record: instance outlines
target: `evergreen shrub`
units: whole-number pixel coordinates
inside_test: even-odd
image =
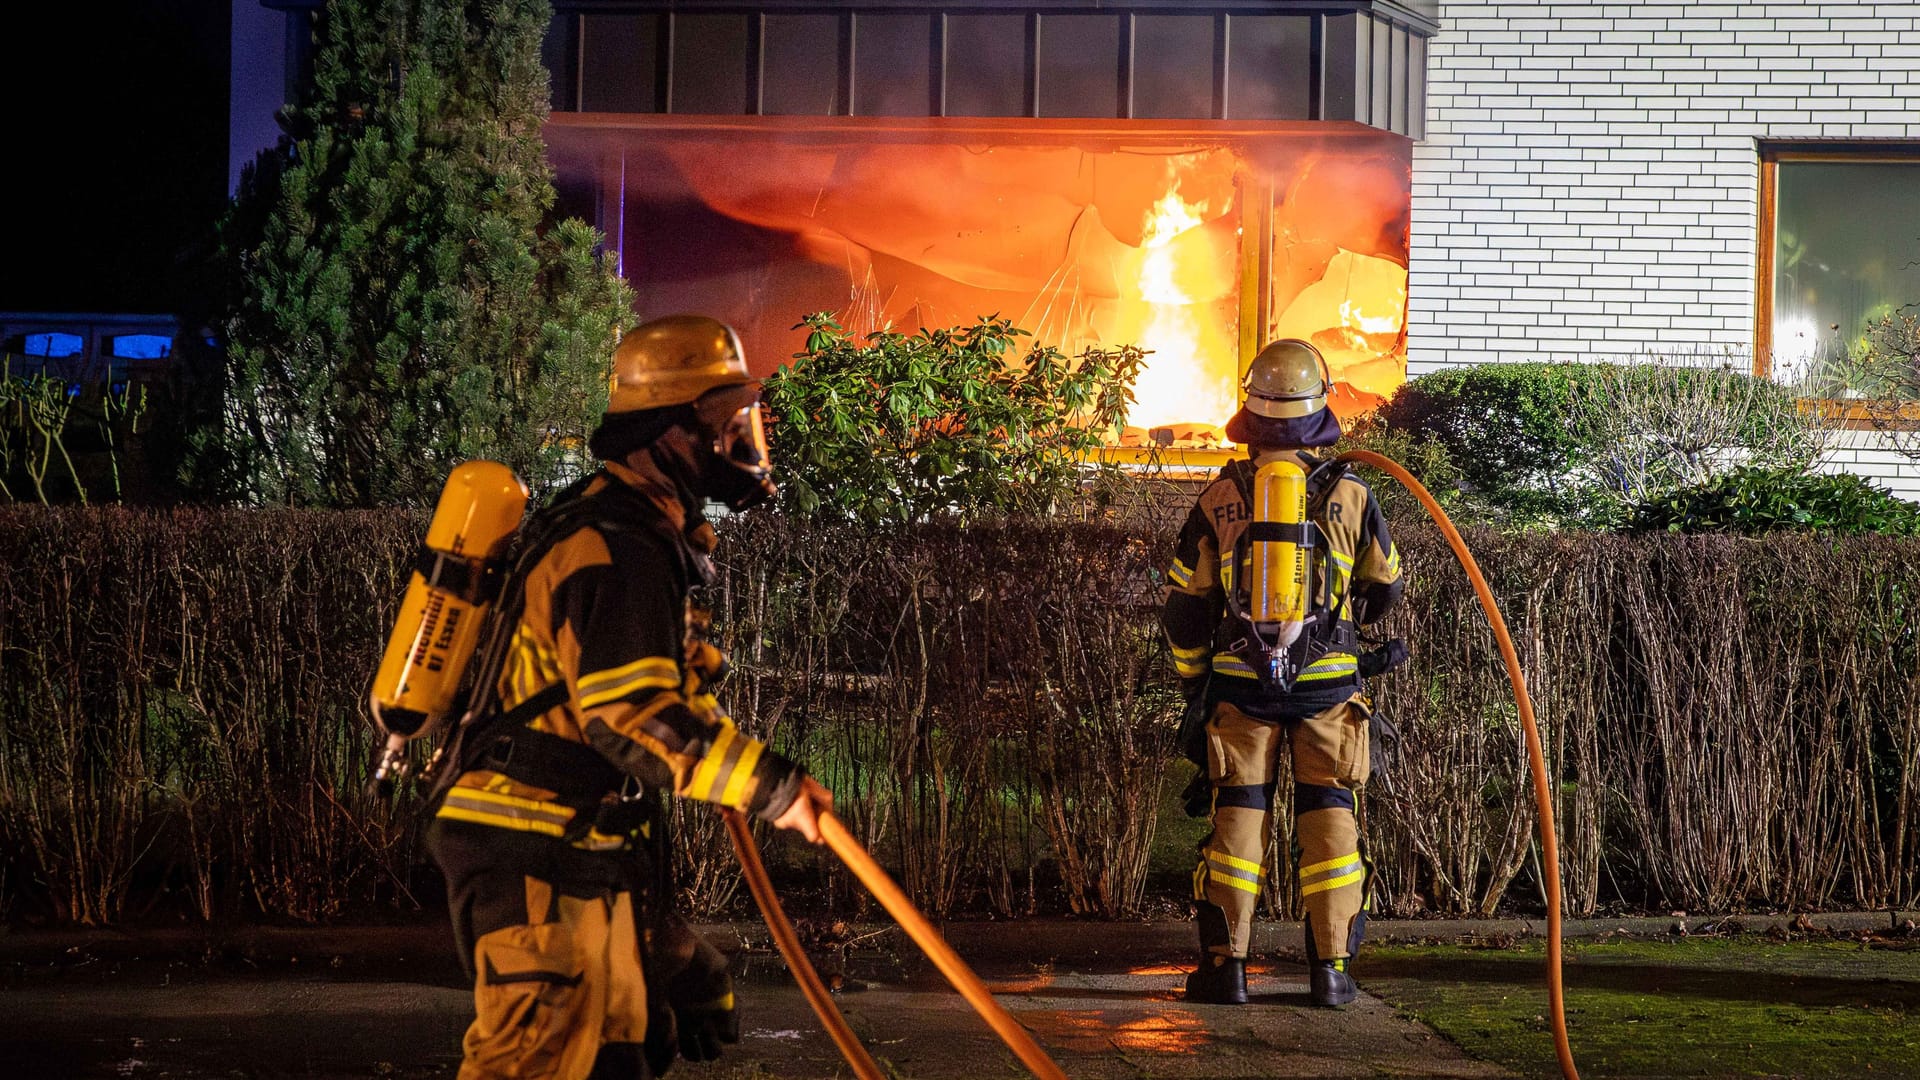
[[[1381,426],[1442,446],[1461,480],[1483,501],[1508,514],[1531,517],[1564,513],[1574,506],[1569,477],[1585,458],[1572,424],[1575,390],[1592,370],[1583,364],[1501,363],[1444,369],[1410,379],[1376,415]]]
[[[255,502],[342,507],[431,503],[452,466],[478,456],[506,462],[540,493],[568,479],[583,464],[582,445],[605,406],[607,368],[617,332],[632,321],[630,294],[586,223],[551,218],[556,197],[540,131],[548,113],[549,85],[539,50],[551,16],[546,0],[334,0],[317,21],[312,83],[285,115],[290,136],[251,165],[219,233],[216,280],[225,305],[213,318],[226,351],[218,414],[204,419],[189,466],[193,484],[207,494]]]
[[[1852,474],[1812,474],[1790,469],[1744,467],[1720,475],[1702,484],[1672,491],[1637,505],[1631,516],[1631,528],[1681,532],[1723,532],[1758,534],[1781,530],[1800,530],[1852,535],[1875,533],[1891,535],[1920,535],[1920,504],[1900,499],[1887,490]]]

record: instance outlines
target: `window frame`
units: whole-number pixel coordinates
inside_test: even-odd
[[[1782,162],[1877,163],[1912,164],[1920,167],[1920,140],[1898,139],[1839,139],[1761,140],[1757,144],[1758,161],[1755,304],[1753,375],[1771,380],[1773,371],[1773,336],[1778,165]],[[1829,414],[1838,414],[1845,427],[1870,427],[1874,414],[1884,415],[1885,401],[1876,410],[1867,402],[1809,398],[1809,405]],[[1910,423],[1920,426],[1920,401],[1899,403],[1898,412],[1903,427]]]

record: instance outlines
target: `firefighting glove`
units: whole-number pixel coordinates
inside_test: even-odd
[[[721,1056],[721,1044],[739,1043],[740,1024],[726,958],[716,949],[702,939],[698,944],[694,962],[668,984],[667,999],[674,1013],[681,1055],[690,1061],[713,1061]]]
[[[1358,658],[1358,672],[1362,678],[1371,678],[1391,671],[1405,663],[1409,658],[1409,651],[1404,639],[1395,638],[1377,648],[1361,653]]]
[[[672,916],[648,933],[649,975],[664,988],[664,997],[674,1019],[671,1025],[649,1025],[672,1030],[680,1055],[690,1061],[711,1061],[721,1056],[721,1045],[739,1042],[740,1028],[726,957],[681,920]],[[654,1030],[649,1030],[649,1058],[653,1058]]]
[[[1214,786],[1204,767],[1188,784],[1180,794],[1185,814],[1192,818],[1208,818],[1213,812]]]
[[[1400,735],[1397,725],[1376,708],[1369,715],[1369,735],[1370,775],[1389,785],[1397,764]]]

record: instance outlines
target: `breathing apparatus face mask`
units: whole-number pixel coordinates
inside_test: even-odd
[[[703,495],[738,512],[776,495],[757,384],[717,388],[702,396],[693,406],[702,430],[713,434],[710,442],[703,445],[698,455],[699,486]]]

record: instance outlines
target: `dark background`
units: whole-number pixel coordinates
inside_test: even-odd
[[[230,0],[18,0],[0,8],[0,146],[5,147],[0,219],[0,310],[166,313],[182,307],[185,264],[206,243],[227,198]]]

